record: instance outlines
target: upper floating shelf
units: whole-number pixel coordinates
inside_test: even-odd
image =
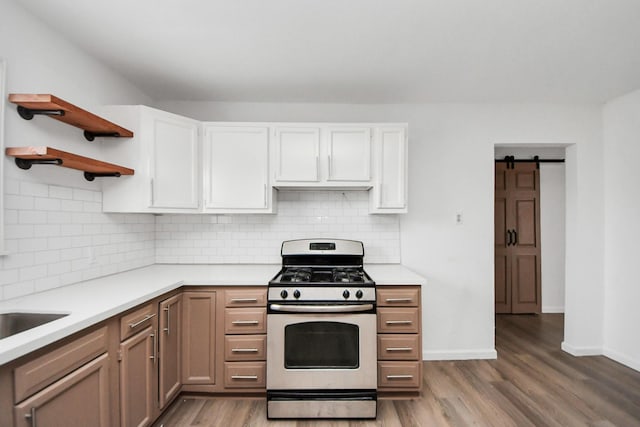
[[[61,99],[49,94],[9,94],[9,101],[18,105],[18,112],[23,119],[31,120],[34,115],[47,115],[55,119],[84,130],[84,135],[87,140],[93,141],[96,136],[107,137],[133,137],[133,132]]]

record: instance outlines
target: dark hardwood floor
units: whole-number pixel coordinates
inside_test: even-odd
[[[379,401],[377,420],[347,421],[267,421],[264,400],[250,400],[179,398],[157,424],[167,426],[265,426],[318,427],[413,426],[590,426],[598,427],[619,426],[623,427],[640,426],[640,373],[603,357],[574,357],[560,350],[563,333],[563,316],[559,314],[538,315],[499,315],[496,319],[496,336],[497,360],[436,362],[424,362],[424,389],[422,398],[409,401]]]

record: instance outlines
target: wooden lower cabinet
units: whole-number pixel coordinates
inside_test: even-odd
[[[150,425],[154,419],[156,412],[155,404],[157,399],[157,393],[153,393],[157,388],[157,377],[155,373],[157,366],[156,333],[155,328],[149,327],[128,339],[121,344],[120,351],[120,403],[121,425],[123,427]]]
[[[160,302],[158,311],[159,319],[159,327],[158,331],[159,337],[159,404],[161,410],[177,395],[181,388],[182,380],[181,376],[182,340],[182,295],[177,295]]]
[[[183,334],[182,357],[182,384],[187,385],[196,385],[211,386],[216,383],[216,300],[217,294],[215,290],[204,290],[202,291],[188,291],[183,293],[183,323],[182,328]],[[196,388],[191,391],[207,391]]]
[[[109,359],[108,354],[104,354],[72,372],[14,407],[15,427],[76,426],[85,426],[108,427],[113,426],[110,416],[109,379],[108,381]]]
[[[422,386],[421,304],[420,286],[399,286],[379,286],[377,290],[378,366],[378,390],[385,397],[393,397],[408,394],[420,394]]]

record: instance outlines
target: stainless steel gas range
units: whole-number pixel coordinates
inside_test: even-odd
[[[282,270],[269,282],[267,321],[267,418],[375,418],[377,409],[376,300],[375,283],[363,269],[364,248],[362,242],[336,239],[307,239],[286,241],[282,245]]]

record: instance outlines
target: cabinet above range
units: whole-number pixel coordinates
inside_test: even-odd
[[[136,175],[123,182],[105,183],[103,187],[103,211],[108,212],[191,213],[276,213],[276,190],[299,189],[357,189],[370,191],[370,213],[406,213],[407,191],[407,124],[351,123],[265,123],[243,122],[202,122],[143,106],[109,106],[102,109],[102,114],[133,129],[136,135],[129,145],[104,146],[105,157],[111,161],[126,161],[135,167]]]

